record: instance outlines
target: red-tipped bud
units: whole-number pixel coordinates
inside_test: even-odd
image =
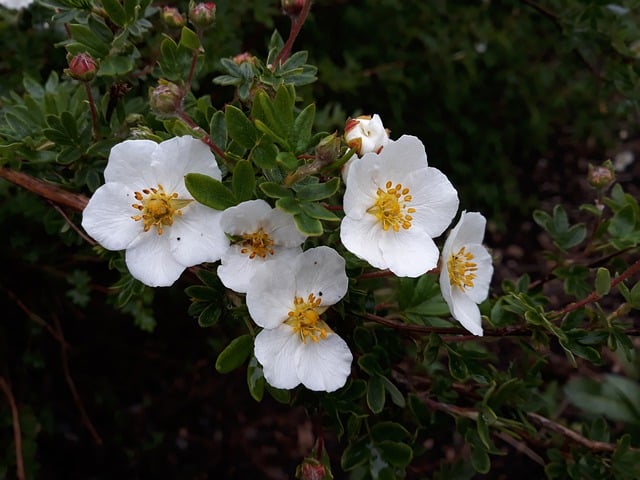
[[[75,79],[87,82],[94,79],[98,70],[98,63],[87,53],[80,53],[72,57],[69,61],[69,68],[64,70],[66,74]]]
[[[213,24],[216,18],[216,4],[211,2],[203,3],[196,3],[191,1],[189,5],[189,18],[194,26],[204,28]]]
[[[348,119],[345,125],[344,137],[347,144],[351,148],[353,148],[358,156],[363,156],[364,154],[372,152],[379,153],[382,149],[389,141],[389,131],[383,125],[379,115],[376,114],[372,116],[360,116],[354,119]]]
[[[322,480],[326,478],[327,473],[329,474],[328,478],[333,478],[330,472],[327,472],[326,467],[316,459],[308,457],[304,459],[303,463],[299,465],[296,471],[296,478],[300,480]]]
[[[257,59],[256,58],[256,57],[252,55],[248,52],[244,52],[235,56],[231,58],[233,62],[238,65],[245,63],[255,64]]]
[[[173,28],[180,28],[186,25],[186,20],[184,16],[180,12],[177,8],[165,6],[162,11],[162,18],[166,25]]]
[[[291,17],[297,17],[301,12],[304,6],[306,0],[281,0],[281,5],[283,13]]]
[[[149,89],[149,97],[151,109],[159,116],[170,116],[176,113],[181,108],[183,99],[183,90],[177,85],[164,79],[160,79],[157,87]]]
[[[587,178],[589,185],[598,190],[603,190],[610,186],[615,180],[615,173],[612,161],[608,160],[602,165],[598,166],[588,165],[588,173]]]

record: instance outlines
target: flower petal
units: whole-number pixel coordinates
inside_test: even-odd
[[[257,270],[247,290],[246,303],[251,317],[257,325],[269,329],[276,328],[288,318],[288,313],[293,310],[293,303],[295,295],[295,273],[288,262],[276,260],[264,264]]]
[[[309,341],[305,344],[301,344],[297,351],[297,356],[295,360],[297,375],[303,385],[310,390],[332,392],[344,386],[351,370],[351,365],[353,357],[345,341],[335,333],[330,333],[325,339],[314,342]]]
[[[169,250],[169,239],[167,235],[158,235],[155,230],[151,230],[143,234],[132,246],[126,250],[125,259],[128,268],[132,276],[148,286],[156,287],[159,286],[170,286],[177,280],[185,268],[183,264],[177,262]]]
[[[382,253],[382,256],[388,268],[396,275],[402,277],[417,277],[436,267],[439,256],[439,251],[433,240],[422,230],[414,230],[413,227],[407,231],[394,232],[390,230],[381,234],[379,241],[379,248]]]
[[[463,291],[458,288],[454,288],[450,291],[452,295],[450,308],[453,317],[462,324],[462,326],[475,335],[482,336],[483,334],[480,311],[476,303],[467,296]]]
[[[486,248],[478,244],[467,245],[467,250],[474,256],[473,260],[476,264],[477,268],[476,272],[476,276],[473,281],[473,287],[464,290],[471,300],[478,304],[483,302],[487,298],[493,271],[492,259]]]
[[[266,201],[258,199],[243,202],[237,205],[224,210],[221,219],[221,227],[223,231],[231,235],[241,235],[245,233],[253,233],[259,229],[264,218],[266,218],[272,209]]]
[[[384,232],[375,216],[369,215],[361,219],[354,219],[350,217],[344,217],[341,223],[340,232],[341,241],[346,249],[358,257],[366,261],[375,268],[383,269],[387,269],[387,264],[378,245],[381,237]]]
[[[131,217],[139,212],[133,208],[132,204],[136,202],[132,189],[120,183],[107,183],[96,190],[83,212],[82,226],[88,234],[105,248],[109,250],[121,250],[126,248],[140,235],[144,233],[142,223],[135,221]]]
[[[413,224],[423,229],[433,238],[439,236],[450,224],[457,211],[459,203],[457,192],[446,176],[438,169],[429,167],[424,181],[414,183],[411,193],[412,199],[411,206],[417,210],[413,214]]]
[[[306,238],[297,228],[294,221],[293,216],[283,211],[276,209],[272,209],[267,216],[265,223],[265,229],[270,234],[276,245],[280,245],[284,247],[298,247],[303,243]]]
[[[157,180],[154,174],[150,169],[153,155],[158,148],[158,144],[150,140],[127,140],[116,145],[111,149],[107,166],[104,171],[105,183],[116,182],[128,186],[134,191],[139,191],[145,188],[153,187],[157,186]]]
[[[453,247],[454,250],[465,245],[478,244],[482,244],[486,226],[486,218],[477,212],[469,212],[463,211],[459,221],[454,230],[452,230],[451,234],[455,239]]]
[[[288,325],[280,325],[279,328],[262,330],[256,337],[254,343],[254,353],[258,361],[261,363],[266,381],[275,388],[287,389],[291,389],[297,386],[300,382],[296,369],[292,367],[295,358],[298,350],[302,344],[299,338]]]
[[[329,306],[335,304],[346,294],[348,287],[348,279],[345,268],[345,261],[333,248],[321,246],[307,250],[297,257],[295,265],[296,291],[296,296],[306,299],[312,293],[322,300],[321,306]]]
[[[205,262],[216,262],[228,248],[229,242],[220,226],[220,220],[221,212],[195,202],[193,202],[185,208],[182,216],[176,216],[173,223],[164,233],[169,235],[171,252],[177,261],[186,267],[195,265]]]

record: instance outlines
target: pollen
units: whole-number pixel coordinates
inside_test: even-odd
[[[472,253],[465,250],[464,245],[457,253],[450,255],[447,261],[447,268],[451,286],[456,286],[462,290],[473,287],[473,280],[476,278],[477,264],[471,260],[475,259]]]
[[[144,231],[146,232],[155,227],[158,235],[162,234],[165,228],[172,225],[176,216],[182,215],[181,209],[193,201],[191,200],[178,199],[178,193],[173,193],[167,194],[160,183],[157,187],[153,187],[134,193],[135,199],[141,203],[132,204],[132,207],[139,211],[140,213],[131,217],[134,221],[143,221]]]
[[[404,187],[399,182],[394,186],[392,181],[387,181],[384,188],[378,188],[376,193],[377,197],[376,202],[366,211],[375,216],[382,225],[384,231],[391,229],[395,232],[399,232],[401,228],[406,230],[411,228],[413,218],[412,214],[416,212],[415,208],[409,206],[412,199],[409,188]]]
[[[260,227],[256,232],[244,234],[241,237],[241,248],[240,253],[248,255],[250,259],[254,259],[256,256],[264,259],[269,255],[274,255],[274,240]]]
[[[315,342],[326,339],[331,330],[324,321],[320,319],[320,314],[323,310],[320,306],[321,302],[320,298],[311,293],[306,300],[301,297],[295,297],[294,302],[293,309],[288,312],[288,318],[284,323],[292,327],[293,331],[300,336],[301,341],[306,344],[308,340]]]

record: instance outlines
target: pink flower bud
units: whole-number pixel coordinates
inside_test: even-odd
[[[177,85],[164,79],[160,79],[157,87],[149,89],[149,96],[151,109],[159,116],[170,116],[176,113],[181,107],[184,95],[182,89]]]
[[[304,459],[303,463],[299,465],[296,471],[296,478],[302,480],[323,480],[327,472],[325,466],[317,460],[309,457]]]
[[[97,62],[87,53],[80,53],[73,56],[69,62],[69,68],[64,70],[66,74],[75,79],[82,81],[91,81],[96,75],[98,68]]]
[[[196,3],[191,1],[189,5],[189,20],[197,27],[208,27],[214,23],[216,16],[216,4],[211,2],[203,3]]]
[[[283,13],[291,17],[295,17],[300,14],[304,6],[305,0],[281,0],[281,5]]]
[[[186,22],[185,18],[178,9],[173,7],[165,6],[162,11],[162,18],[165,23],[170,27],[175,28],[180,28],[185,26]]]
[[[598,190],[603,190],[610,186],[615,180],[615,174],[612,162],[608,160],[602,165],[598,166],[588,165],[588,171],[587,178],[589,185]]]
[[[231,58],[233,62],[238,65],[245,63],[255,64],[256,60],[257,60],[255,56],[252,55],[248,52],[244,52],[235,56]]]

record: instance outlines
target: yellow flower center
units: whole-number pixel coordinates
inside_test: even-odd
[[[411,214],[415,213],[416,209],[408,206],[412,199],[409,188],[404,187],[398,183],[394,187],[392,181],[386,181],[385,189],[379,188],[376,193],[377,198],[374,204],[366,212],[375,215],[377,219],[381,222],[383,230],[387,231],[391,228],[394,232],[398,232],[400,228],[409,229],[413,218]]]
[[[466,251],[464,246],[455,254],[450,255],[447,261],[447,268],[451,286],[456,286],[462,290],[473,287],[473,280],[476,278],[477,264],[471,260],[475,259],[471,252]]]
[[[261,226],[258,231],[251,233],[241,235],[242,240],[241,243],[242,248],[240,250],[242,254],[248,254],[250,259],[253,259],[257,256],[264,258],[268,255],[274,255],[274,242],[267,232],[266,234]]]
[[[288,312],[288,318],[284,323],[292,327],[295,333],[300,335],[301,341],[306,344],[309,339],[314,342],[325,339],[331,330],[324,321],[320,319],[320,315],[325,309],[320,308],[321,300],[311,293],[306,301],[302,297],[294,297],[294,309]]]
[[[173,225],[174,217],[182,215],[181,209],[193,201],[189,199],[178,199],[178,193],[167,194],[161,184],[158,184],[157,188],[152,187],[148,189],[143,189],[142,192],[135,192],[135,198],[141,203],[131,204],[134,208],[142,213],[130,217],[136,221],[143,221],[145,232],[149,231],[152,227],[156,228],[158,235],[162,235],[164,227]]]

